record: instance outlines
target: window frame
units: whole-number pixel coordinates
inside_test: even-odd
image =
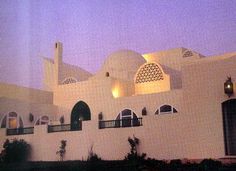
[[[35,123],[34,125],[48,125],[50,121],[50,117],[46,115],[45,115],[38,117],[38,118]],[[43,117],[47,117],[48,119],[49,120],[43,119]],[[38,122],[38,123],[37,124],[37,122]],[[42,124],[43,123],[45,124]]]
[[[134,126],[134,122],[133,124],[135,118],[138,118],[137,114],[131,109],[127,108],[126,108],[121,111],[119,113],[116,118],[116,120],[119,120],[119,123],[120,127],[132,127]],[[130,111],[130,115],[123,115],[123,113],[125,110],[129,110]],[[130,121],[129,123],[127,122],[129,119]],[[128,123],[127,125],[123,123]]]
[[[1,123],[0,128],[12,129],[16,129],[19,128],[24,127],[24,122],[22,118],[18,113],[14,112],[9,112],[9,113],[4,115],[1,120]],[[11,126],[10,121],[11,119],[12,121],[15,120],[16,122],[16,127],[9,127]],[[6,127],[1,126],[3,125],[3,120],[5,123],[4,122],[5,126]],[[16,116],[11,116],[9,115],[13,114]]]
[[[172,105],[168,104],[164,104],[160,106],[159,106],[156,111],[155,113],[156,115],[163,114],[171,114],[178,113],[178,110]],[[161,112],[161,108],[165,106],[168,106],[169,107],[170,105],[171,109],[170,111],[166,111],[165,113],[165,111]]]

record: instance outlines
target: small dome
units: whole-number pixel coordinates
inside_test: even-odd
[[[109,55],[102,68],[102,72],[107,73],[112,77],[129,80],[132,80],[135,74],[141,65],[143,65],[146,61],[141,54],[138,53],[130,50],[122,50],[114,52],[110,55]]]
[[[119,50],[121,51],[117,51],[108,56],[108,57],[104,64],[104,67],[119,69],[132,70],[137,70],[142,64],[146,62],[142,55],[134,51],[128,50]]]

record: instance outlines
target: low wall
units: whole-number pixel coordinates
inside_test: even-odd
[[[82,124],[82,130],[78,131],[71,131],[51,133],[47,133],[47,125],[34,126],[34,134],[21,135],[15,136],[6,136],[6,129],[0,129],[0,143],[1,147],[6,139],[14,139],[14,138],[26,140],[32,147],[32,152],[31,161],[55,161],[59,160],[59,156],[55,154],[59,149],[61,139],[67,141],[65,160],[87,160],[89,150],[93,147],[93,152],[103,159],[108,160],[124,159],[125,155],[129,152],[130,148],[128,141],[128,137],[133,137],[133,135],[141,140],[138,149],[140,153],[146,153],[148,157],[159,159],[166,159],[187,158],[191,159],[198,158],[218,158],[223,157],[222,151],[222,147],[217,144],[213,145],[214,151],[211,149],[208,150],[207,138],[201,143],[197,144],[188,140],[188,137],[194,136],[192,132],[184,131],[185,127],[181,118],[178,114],[167,114],[164,116],[144,116],[143,121],[143,126],[122,128],[114,128],[98,129],[98,121],[84,121]]]

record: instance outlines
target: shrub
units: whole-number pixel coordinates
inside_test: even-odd
[[[8,162],[6,163],[13,162],[22,162],[27,161],[30,156],[31,151],[31,147],[25,140],[21,139],[19,140],[15,139],[11,141],[7,139],[4,143],[3,145],[3,149],[1,153],[1,160],[4,162]]]
[[[169,162],[171,163],[169,163],[172,168],[180,168],[182,165],[182,161],[179,159],[174,159]]]
[[[147,160],[145,162],[146,166],[151,169],[155,169],[154,168],[157,170],[162,170],[166,168],[167,167],[167,163],[165,161],[161,160],[157,160],[153,158],[147,158]]]
[[[60,158],[60,161],[63,161],[66,151],[66,140],[61,140],[61,147],[60,145],[58,152],[57,150],[56,154],[59,154]]]
[[[219,161],[214,160],[210,159],[205,159],[201,161],[200,166],[204,171],[208,171],[215,170],[215,171],[219,169],[222,165],[223,164]]]
[[[139,162],[137,161],[144,161],[146,156],[146,154],[145,153],[139,154],[137,149],[140,142],[140,140],[134,136],[133,135],[133,139],[129,137],[128,136],[128,141],[130,145],[131,149],[130,147],[130,153],[129,153],[125,156],[125,160],[135,161]]]
[[[101,161],[102,160],[97,154],[93,152],[93,146],[91,146],[90,151],[89,149],[87,161],[93,162],[97,161]]]

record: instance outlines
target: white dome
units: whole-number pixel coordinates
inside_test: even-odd
[[[128,50],[119,50],[121,51],[117,51],[108,56],[107,60],[105,62],[103,67],[108,68],[120,69],[129,70],[137,70],[140,66],[146,62],[142,55],[134,51]]]
[[[115,52],[110,55],[109,55],[102,68],[102,73],[104,73],[108,72],[111,77],[123,79],[128,80],[126,79],[131,80],[133,79],[135,74],[141,65],[143,65],[146,61],[141,54],[138,53],[130,50],[121,50]]]

